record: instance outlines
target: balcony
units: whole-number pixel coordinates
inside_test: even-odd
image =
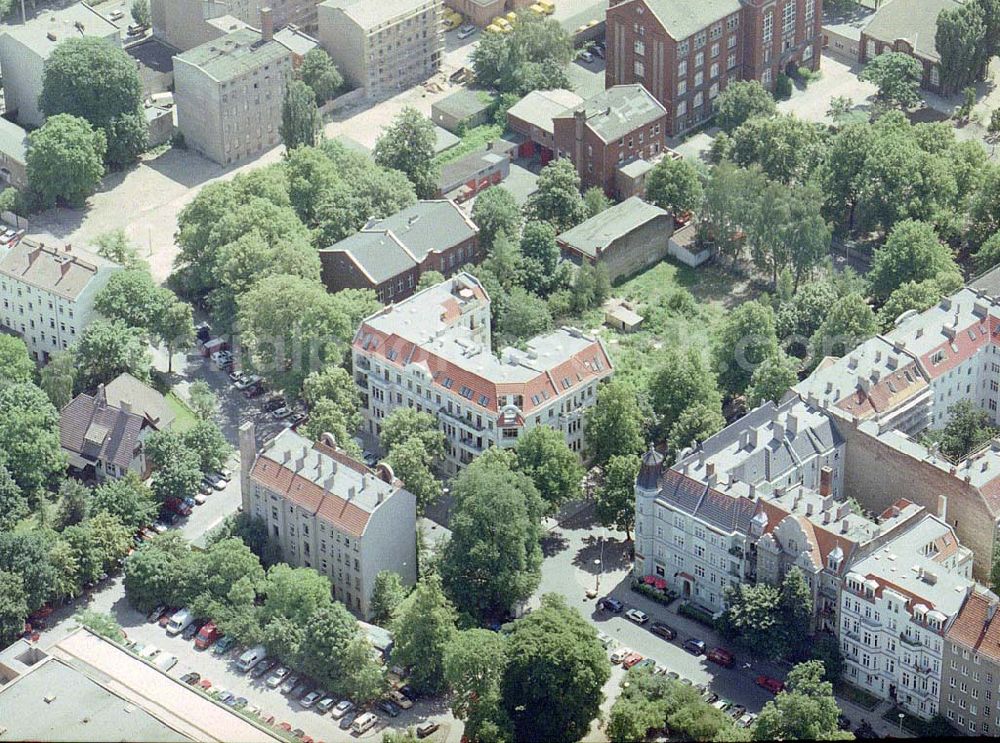
[[[359,375],[355,379],[357,385],[362,389],[368,389],[369,385],[366,377]]]
[[[922,644],[917,640],[909,636],[905,633],[900,633],[899,638],[902,643],[915,648],[921,648]]]
[[[438,411],[438,416],[443,416],[451,421],[453,421],[466,428],[478,432],[483,432],[486,430],[484,426],[478,425],[474,421],[458,415],[452,412],[448,412],[447,407],[441,407]]]
[[[742,548],[738,546],[733,546],[729,548],[728,553],[733,556],[738,558],[743,559],[744,555],[744,552]]]
[[[368,358],[364,356],[357,356],[355,359],[354,366],[359,369],[367,371],[371,369],[371,364]]]
[[[728,571],[729,575],[736,578],[740,578],[741,574],[739,570],[735,568],[731,567],[730,567]]]

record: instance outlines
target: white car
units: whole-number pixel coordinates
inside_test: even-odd
[[[458,29],[457,36],[458,39],[463,40],[475,34],[477,30],[476,26],[472,24],[467,24],[462,26]]]
[[[194,500],[197,505],[201,505],[207,502],[207,496],[204,494],[199,492],[194,496]]]
[[[281,420],[288,417],[292,414],[292,409],[286,406],[283,406],[274,411],[272,415],[275,420]]]
[[[161,653],[160,649],[154,645],[148,645],[140,652],[139,656],[147,660],[152,660]]]
[[[331,715],[333,719],[339,719],[343,717],[348,713],[354,709],[354,703],[348,700],[342,700],[336,704],[332,711]]]
[[[287,678],[290,673],[288,668],[281,666],[274,671],[268,678],[265,683],[270,688],[276,688]]]
[[[610,659],[613,664],[617,664],[622,663],[625,658],[633,652],[629,647],[622,646],[615,649],[611,654]]]
[[[628,619],[640,625],[648,621],[648,615],[640,610],[634,609],[630,609],[625,614]]]
[[[318,701],[315,706],[316,711],[322,714],[324,714],[332,709],[336,703],[336,699],[332,697],[323,695],[323,698]]]
[[[592,63],[594,60],[594,55],[589,51],[581,51],[578,55],[578,59],[586,63]]]
[[[177,664],[178,660],[176,656],[168,654],[160,654],[154,661],[154,665],[162,671],[166,673]]]

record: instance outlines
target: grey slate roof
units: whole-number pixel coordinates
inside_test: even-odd
[[[433,104],[433,109],[442,113],[461,120],[471,117],[488,109],[493,105],[497,95],[489,91],[462,88]]]
[[[717,21],[739,11],[741,6],[739,0],[633,0],[633,2],[642,2],[647,5],[671,36],[678,41],[682,40]]]
[[[465,215],[457,205],[446,199],[421,201],[389,217],[371,222],[365,229],[380,230],[390,230],[416,260],[420,263],[431,251],[449,248],[475,236],[479,230]]]
[[[545,91],[532,91],[508,109],[508,116],[512,116],[538,128],[549,134],[553,132],[552,118],[563,114],[566,110],[582,103],[583,99],[573,91],[562,89],[554,89]]]
[[[0,117],[0,151],[12,159],[22,164],[26,164],[27,136],[27,132],[17,124]]]
[[[0,275],[5,275],[35,287],[75,301],[102,267],[118,267],[115,263],[88,251],[66,245],[62,250],[27,240],[23,240],[0,257]]]
[[[623,137],[630,132],[645,125],[651,124],[667,113],[661,103],[640,84],[614,86],[555,117],[556,119],[573,118],[574,112],[582,110],[586,112],[587,124],[604,142],[612,142]]]
[[[162,430],[170,426],[176,416],[163,395],[126,372],[120,375],[106,386],[105,391],[107,402],[111,406],[120,408],[123,401],[130,406],[132,411],[146,417],[158,430]]]
[[[602,251],[606,249],[617,239],[659,217],[667,217],[668,213],[659,207],[645,202],[637,196],[633,196],[618,204],[610,207],[576,226],[558,235],[558,241],[576,249],[588,256],[595,257]]]
[[[227,81],[290,56],[290,50],[277,41],[263,42],[259,32],[249,28],[234,31],[220,38],[212,40],[175,57],[199,69],[206,75],[218,82]]]
[[[293,53],[303,57],[310,51],[319,47],[319,41],[297,28],[291,27],[285,27],[273,33],[273,38]]]
[[[968,286],[977,291],[985,292],[986,295],[992,298],[1000,298],[1000,265],[999,265],[978,276],[969,282]]]
[[[380,284],[403,272],[415,268],[417,263],[413,257],[399,241],[387,230],[376,231],[372,230],[355,233],[322,252],[343,252],[349,254],[354,262],[366,273],[373,283]]]
[[[127,469],[133,460],[133,453],[138,443],[144,419],[138,415],[108,405],[102,388],[95,396],[80,394],[63,408],[60,415],[60,439],[62,449],[93,463],[99,460]]]
[[[954,0],[890,0],[883,3],[870,20],[863,32],[869,36],[882,41],[891,43],[897,39],[905,39],[914,45],[917,54],[927,59],[938,60],[940,56],[936,48],[937,17],[942,10],[957,8],[962,4]]]
[[[755,507],[755,501],[743,496],[735,497],[709,488],[704,484],[676,470],[667,470],[662,478],[660,491],[658,497],[677,509],[696,517],[726,532],[748,532]]]

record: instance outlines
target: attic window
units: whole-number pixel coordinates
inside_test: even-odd
[[[392,361],[396,360],[398,356],[398,351],[395,349],[390,349],[386,354],[388,359]]]
[[[562,381],[562,385],[564,389],[568,389],[571,387],[572,383],[569,377],[564,377]]]
[[[531,399],[534,405],[539,405],[541,400],[540,395],[536,394],[531,397]]]
[[[547,389],[542,391],[542,396],[544,400],[548,400],[550,396],[549,391],[548,393]]]
[[[460,390],[460,395],[470,400],[472,399],[474,393],[472,389],[466,386],[462,386]]]
[[[594,370],[599,372],[603,369],[603,365],[601,360],[599,356],[595,356],[592,363]]]
[[[489,402],[489,400],[487,396],[481,394],[478,401],[481,406],[486,407],[488,406]]]
[[[970,328],[967,332],[969,336],[970,340],[976,340],[976,335],[975,330]]]
[[[940,363],[945,359],[945,355],[943,350],[938,350],[933,353],[930,359],[932,365],[936,365]]]
[[[446,377],[443,383],[443,386],[447,389],[451,389],[453,385],[453,379],[449,377]]]

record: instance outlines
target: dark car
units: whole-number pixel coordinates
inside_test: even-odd
[[[196,636],[201,629],[204,623],[200,622],[192,622],[183,632],[181,637],[185,640],[191,640]]]
[[[859,739],[877,739],[880,737],[878,734],[867,721],[863,721],[855,730],[855,736]]]
[[[179,679],[184,683],[193,686],[199,682],[201,678],[200,674],[194,672],[190,672],[184,675]]]
[[[398,691],[410,700],[415,702],[417,700],[418,696],[415,690],[408,684],[399,687]]]
[[[619,600],[612,597],[603,597],[598,604],[598,608],[606,610],[616,614],[621,614],[624,610],[624,604]]]
[[[686,651],[696,656],[699,656],[705,653],[706,647],[706,643],[703,641],[695,638],[691,638],[684,642],[683,647]]]
[[[838,715],[838,728],[841,730],[849,730],[852,726],[852,721],[843,715]]]
[[[652,633],[661,637],[669,641],[675,638],[677,634],[675,630],[663,622],[656,621],[651,624],[649,628]]]
[[[262,408],[263,412],[272,412],[286,405],[286,403],[283,397],[276,397],[268,400],[263,403]]]
[[[250,672],[250,676],[253,678],[260,678],[273,669],[277,664],[277,659],[265,658],[257,663]]]
[[[355,711],[351,711],[344,715],[340,720],[339,725],[340,729],[346,730],[350,728],[353,722],[359,714]]]
[[[387,699],[382,699],[376,705],[378,709],[384,712],[391,717],[396,718],[400,713],[400,708],[393,702]]]

